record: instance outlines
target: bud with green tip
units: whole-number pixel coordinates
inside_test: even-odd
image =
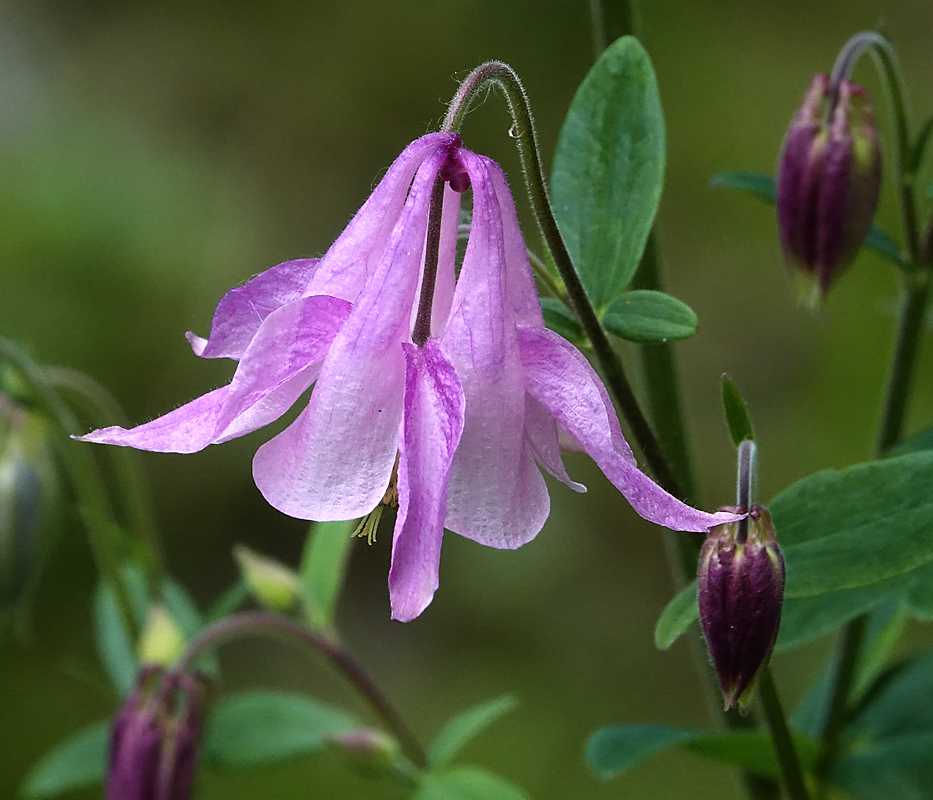
[[[395,739],[382,731],[364,728],[350,731],[345,733],[332,735],[328,739],[329,745],[347,758],[351,767],[361,774],[371,777],[381,777],[398,772],[402,757],[402,750]]]
[[[107,782],[107,800],[188,800],[195,773],[203,723],[207,687],[203,676],[186,673],[167,673],[159,667],[151,666],[141,670],[134,688],[115,718],[111,738]]]
[[[268,609],[282,613],[288,613],[294,608],[300,597],[301,589],[299,579],[295,572],[276,560],[260,554],[243,545],[238,545],[233,548],[233,553],[240,569],[241,575],[251,594],[259,603]]]
[[[714,527],[709,534],[701,551],[698,578],[698,602],[700,619],[713,663],[721,686],[726,709],[738,704],[741,713],[746,713],[755,693],[760,676],[766,668],[778,634],[785,580],[784,561],[775,537],[769,511],[758,505],[753,505],[747,519]],[[742,513],[739,508],[727,510]]]
[[[840,82],[835,106],[826,121],[826,106],[830,100],[830,78],[822,73],[813,78],[785,137],[777,173],[776,200],[781,242],[785,260],[798,282],[801,302],[812,309],[821,307],[833,282],[853,260],[868,234],[878,201],[881,182],[881,157],[875,118],[868,91],[846,80]]]

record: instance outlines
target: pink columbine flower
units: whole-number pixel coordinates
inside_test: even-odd
[[[309,404],[288,428],[260,447],[253,461],[254,482],[271,505],[290,516],[317,521],[351,519],[370,513],[397,490],[398,507],[389,580],[392,618],[408,622],[427,608],[437,587],[441,542],[445,528],[485,545],[514,550],[538,534],[549,513],[549,495],[538,465],[578,492],[586,489],[569,478],[561,460],[558,432],[562,427],[592,458],[643,518],[678,531],[701,531],[736,518],[732,514],[699,512],[669,495],[639,470],[602,383],[582,353],[545,326],[514,205],[502,170],[492,161],[462,148],[457,133],[427,134],[406,148],[338,239],[321,259],[281,263],[225,295],[216,309],[208,341],[188,334],[194,351],[204,357],[228,357],[240,361],[231,382],[151,422],[129,430],[113,427],[93,432],[82,439],[155,451],[190,453],[253,431],[281,416],[313,382]],[[436,177],[446,180],[429,336],[419,346],[413,340],[432,190]],[[459,277],[454,272],[461,193],[473,187],[473,223]]]

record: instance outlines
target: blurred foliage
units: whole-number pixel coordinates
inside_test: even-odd
[[[182,333],[206,333],[214,305],[225,290],[279,261],[324,251],[405,143],[437,125],[458,78],[486,57],[507,60],[522,76],[536,113],[546,163],[550,163],[563,116],[593,57],[587,2],[551,0],[380,3],[373,0],[151,3],[108,0],[6,0],[0,14],[0,334],[19,340],[43,361],[86,371],[112,390],[135,422],[148,419],[226,380],[231,367],[194,358]],[[731,501],[734,455],[719,407],[719,376],[727,371],[741,387],[757,426],[763,500],[814,470],[844,467],[869,457],[887,366],[897,294],[893,269],[875,254],[863,254],[834,292],[822,321],[797,310],[781,264],[772,211],[737,194],[709,190],[709,177],[728,168],[771,173],[784,132],[810,75],[829,68],[839,46],[855,30],[883,23],[899,49],[915,109],[933,108],[928,41],[933,6],[913,0],[832,0],[826,3],[659,0],[640,9],[643,39],[657,72],[667,131],[667,176],[658,225],[668,289],[698,313],[698,335],[678,346],[698,468],[710,508]],[[515,694],[521,705],[465,749],[467,758],[523,787],[532,799],[725,797],[734,791],[726,770],[678,753],[653,758],[613,784],[598,784],[586,771],[581,747],[591,731],[608,723],[645,721],[706,728],[707,714],[686,646],[655,652],[651,628],[672,592],[660,533],[639,520],[585,458],[568,457],[569,470],[592,489],[585,497],[554,485],[552,518],[537,540],[516,552],[497,552],[448,535],[438,596],[425,616],[405,626],[390,622],[386,588],[391,518],[373,548],[355,540],[348,590],[338,615],[352,648],[408,716],[423,741],[456,711],[500,694]],[[91,613],[96,577],[79,527],[68,519],[64,536],[38,589],[32,642],[0,639],[0,704],[5,745],[0,751],[0,797],[8,797],[47,748],[116,709],[93,645]],[[170,567],[204,609],[237,577],[231,547],[240,541],[297,568],[306,526],[265,506],[250,477],[250,457],[266,432],[191,456],[145,455]],[[318,755],[253,774],[207,773],[200,785],[200,798],[383,798],[389,789],[348,772],[338,761]],[[366,714],[328,668],[285,647],[243,644],[227,648],[222,693],[265,687],[307,692]],[[502,101],[492,96],[465,121],[466,145],[497,159],[514,179],[518,166]],[[775,667],[792,697],[826,655],[825,642],[778,658]],[[918,381],[909,431],[933,424],[933,382]],[[894,197],[887,189],[878,222],[889,232],[898,229]],[[880,90],[866,65],[858,74],[880,98]],[[925,377],[933,368],[929,347],[920,368]]]

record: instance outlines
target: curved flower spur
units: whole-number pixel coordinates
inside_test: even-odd
[[[420,615],[437,589],[440,551],[444,528],[490,547],[514,549],[535,537],[549,514],[549,495],[537,463],[576,491],[586,490],[567,476],[558,446],[558,426],[571,435],[643,518],[677,531],[700,531],[735,519],[733,514],[696,511],[667,493],[639,470],[604,386],[581,352],[545,326],[507,179],[495,162],[462,148],[459,134],[444,132],[425,135],[405,149],[335,243],[320,260],[297,260],[275,266],[224,296],[215,311],[209,339],[188,335],[194,351],[203,357],[229,357],[239,362],[231,382],[153,421],[129,430],[113,427],[91,432],[81,440],[186,454],[248,433],[278,418],[315,382],[308,405],[288,428],[260,447],[253,461],[254,482],[271,505],[290,516],[319,521],[357,518],[374,511],[396,484],[398,501],[389,583],[392,617],[405,622]],[[473,187],[473,223],[458,279],[455,270],[457,225],[462,192]],[[431,219],[432,194],[444,191],[439,219]]]

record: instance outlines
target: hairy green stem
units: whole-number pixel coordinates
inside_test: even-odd
[[[54,424],[57,436],[57,450],[78,504],[80,513],[100,575],[113,592],[124,628],[131,642],[136,642],[139,635],[139,625],[131,598],[123,578],[119,548],[114,538],[118,530],[99,470],[88,445],[70,440],[70,436],[79,432],[78,423],[71,411],[47,380],[42,370],[18,347],[8,340],[0,339],[0,358],[6,360],[17,370],[33,392],[36,403]]]
[[[408,758],[419,768],[425,768],[428,760],[418,740],[404,722],[400,714],[364,669],[339,642],[283,617],[268,612],[250,611],[232,615],[217,622],[202,631],[190,641],[174,669],[179,672],[189,671],[203,652],[247,635],[270,635],[305,644],[324,656],[362,696],[395,736]]]
[[[761,702],[774,746],[786,791],[791,800],[809,800],[809,794],[805,785],[802,771],[797,752],[792,740],[783,709],[770,669],[766,669],[762,676],[759,690]]]
[[[450,104],[442,129],[449,131],[458,130],[473,98],[489,85],[498,86],[503,92],[514,123],[515,138],[533,212],[545,243],[549,250],[565,287],[569,303],[591,344],[606,381],[631,429],[658,483],[675,497],[683,497],[682,488],[672,472],[653,432],[637,401],[620,360],[598,318],[560,234],[548,197],[533,120],[527,95],[515,71],[505,63],[491,61],[479,66],[464,80]]]
[[[909,133],[907,106],[896,52],[888,39],[875,31],[864,31],[852,36],[843,47],[835,63],[831,77],[829,114],[835,106],[840,82],[848,77],[860,56],[866,52],[870,53],[883,82],[890,108],[890,116],[895,136],[895,179],[899,202],[905,247],[911,264],[918,265],[920,247],[913,182],[910,173],[911,140]]]

